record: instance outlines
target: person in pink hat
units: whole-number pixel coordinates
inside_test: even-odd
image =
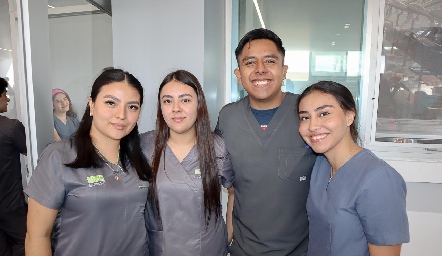
[[[54,140],[57,141],[64,140],[70,137],[77,129],[79,125],[79,121],[76,117],[76,113],[73,110],[70,98],[66,92],[60,89],[53,89],[52,92],[53,109],[54,121]]]

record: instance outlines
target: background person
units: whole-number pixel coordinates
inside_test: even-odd
[[[187,256],[227,255],[227,233],[225,224],[221,215],[220,184],[227,188],[231,186],[233,179],[232,166],[222,138],[211,131],[208,112],[204,95],[200,84],[195,76],[185,70],[178,70],[167,75],[159,87],[156,130],[141,135],[142,145],[153,168],[153,173],[151,211],[157,214],[149,214],[148,226],[150,233],[150,255],[174,255]]]
[[[247,33],[240,41],[235,51],[238,66],[234,73],[249,95],[238,101],[224,106],[220,112],[216,131],[224,136],[227,149],[232,160],[235,177],[234,183],[233,240],[231,247],[231,255],[297,255],[306,252],[308,240],[308,222],[305,205],[307,198],[311,171],[316,157],[293,128],[299,125],[296,107],[297,95],[280,90],[288,68],[284,63],[285,50],[279,37],[268,29],[256,29]]]
[[[22,177],[20,162],[20,154],[27,155],[25,128],[22,123],[15,119],[10,119],[4,116],[0,115],[0,255],[14,255],[12,256],[24,255],[24,246],[26,231],[26,222],[27,206],[23,192]],[[6,90],[8,86],[8,82],[4,78],[0,78],[0,113],[6,113],[9,99],[6,95]]]
[[[300,121],[299,131],[302,137],[316,153],[320,153],[313,169],[307,205],[310,227],[310,237],[307,255],[316,256],[334,255],[339,256],[353,255],[364,256],[399,256],[402,243],[409,242],[408,220],[406,213],[406,186],[402,177],[389,165],[375,156],[372,152],[357,145],[358,134],[356,126],[357,111],[352,94],[344,85],[330,81],[321,81],[306,88],[299,98],[298,108]]]
[[[147,246],[147,234],[144,215],[148,192],[148,181],[151,177],[150,168],[141,150],[137,124],[143,99],[143,89],[140,83],[133,75],[120,69],[107,68],[98,77],[93,84],[88,104],[77,132],[71,139],[50,144],[44,151],[25,191],[29,196],[28,229],[26,239],[26,255],[32,256],[59,255],[106,255],[110,256],[133,255],[148,255]]]
[[[78,129],[79,123],[76,117],[77,116],[73,109],[70,98],[67,93],[60,89],[53,89],[52,92],[53,109],[54,123],[54,140],[57,141],[64,140],[70,137]]]

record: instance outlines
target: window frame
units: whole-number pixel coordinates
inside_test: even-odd
[[[362,145],[375,153],[376,155],[385,160],[398,161],[410,161],[434,163],[442,163],[442,145],[438,144],[427,144],[405,143],[383,142],[375,141],[379,92],[380,74],[384,64],[383,59],[381,55],[382,49],[384,18],[385,0],[367,0],[365,14],[365,31],[364,35],[365,37],[363,51],[364,60],[361,93],[359,96],[361,98],[359,131]]]

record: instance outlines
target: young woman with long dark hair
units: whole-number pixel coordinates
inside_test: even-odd
[[[142,152],[137,124],[143,100],[143,89],[139,81],[131,74],[120,69],[107,68],[98,77],[93,84],[88,104],[77,132],[71,139],[50,144],[44,151],[25,191],[29,196],[28,227],[26,239],[26,255],[70,255],[74,256],[83,255],[148,255],[147,244],[147,231],[145,225],[145,207],[148,195],[148,181],[152,176],[151,169]]]
[[[153,178],[150,196],[150,212],[147,223],[150,234],[150,255],[179,255],[183,256],[212,255],[226,255],[228,250],[226,226],[221,215],[220,184],[227,188],[231,187],[233,180],[233,172],[229,155],[225,148],[223,139],[211,131],[205,98],[200,84],[195,76],[185,70],[178,70],[167,75],[159,86],[156,130],[141,135],[143,148],[153,169]]]

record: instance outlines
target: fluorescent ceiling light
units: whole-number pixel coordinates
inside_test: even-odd
[[[50,5],[47,6],[50,8],[56,8]]]
[[[259,17],[262,28],[266,28],[263,20],[259,6],[257,2],[257,0],[253,0],[258,16]]]

